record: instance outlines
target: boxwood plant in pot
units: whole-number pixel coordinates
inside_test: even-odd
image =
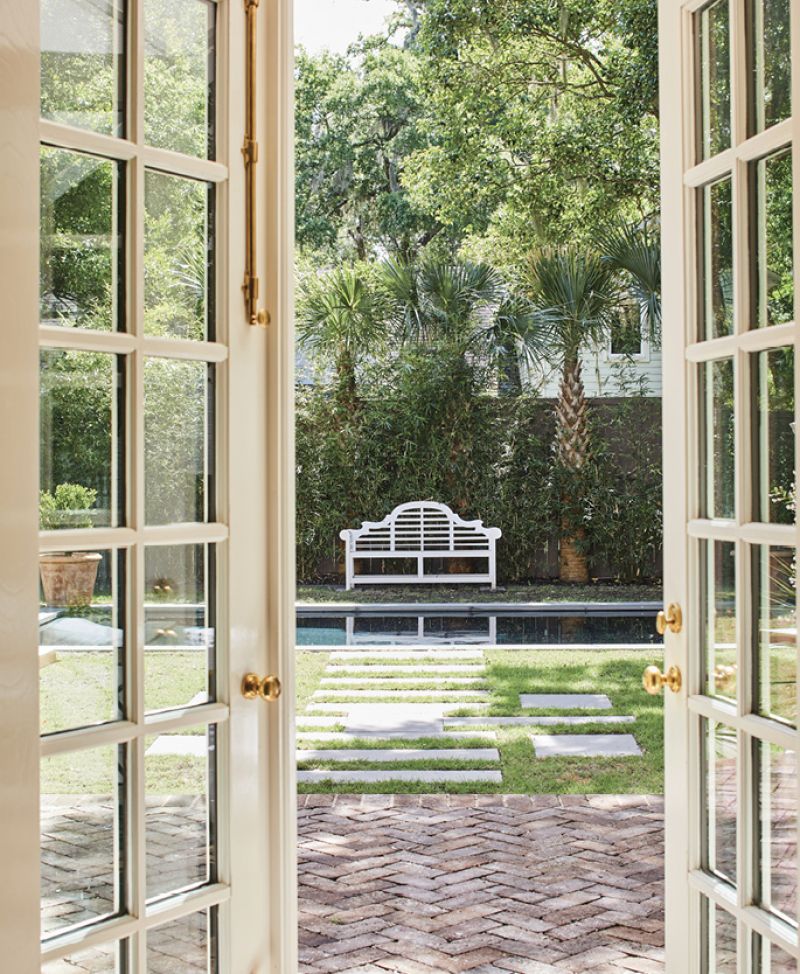
[[[70,552],[66,551],[40,554],[40,571],[45,605],[57,607],[87,607],[92,601],[101,555],[93,552]],[[65,483],[57,486],[52,492],[44,490],[40,491],[40,526],[42,530],[57,530],[67,528],[85,528],[93,526],[92,511],[96,501],[97,490],[76,484]]]

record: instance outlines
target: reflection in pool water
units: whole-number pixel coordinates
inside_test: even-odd
[[[300,612],[297,619],[297,646],[398,645],[523,645],[656,644],[662,641],[655,631],[653,614],[607,614],[499,613],[448,615],[443,613],[382,615],[377,613],[339,614]]]

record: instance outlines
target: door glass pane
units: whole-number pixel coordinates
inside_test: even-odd
[[[736,924],[733,916],[703,896],[704,925],[706,930],[706,949],[703,967],[703,974],[737,974],[737,947]]]
[[[70,350],[50,349],[41,352],[40,389],[41,454],[40,459],[40,527],[44,530],[115,526],[119,523],[120,502],[117,495],[122,479],[122,457],[121,431],[124,417],[123,384],[120,366],[116,356],[100,353]]]
[[[703,598],[702,602],[703,624],[702,634],[705,645],[706,692],[710,695],[735,700],[737,688],[736,645],[736,563],[734,542],[702,541],[700,547]]]
[[[752,547],[753,590],[754,604],[753,614],[755,631],[752,639],[756,654],[754,669],[757,684],[754,696],[757,712],[764,716],[776,718],[795,725],[797,712],[796,686],[797,670],[796,593],[796,557],[794,548],[762,545]]]
[[[204,158],[214,158],[214,29],[216,4],[207,0],[144,0],[145,41],[145,141],[150,145]]]
[[[216,727],[203,725],[179,731],[150,736],[146,740],[145,777],[146,807],[147,895],[152,898],[190,886],[214,880],[216,871]]]
[[[46,963],[42,967],[42,974],[121,974],[122,969],[119,956],[120,950],[125,950],[124,942],[121,946],[116,944],[100,946],[77,952],[63,959]]]
[[[190,915],[174,922],[149,930],[147,936],[147,974],[217,974],[218,968],[216,961],[216,909]]]
[[[700,256],[699,321],[699,340],[706,340],[733,334],[733,275],[732,186],[730,176],[698,190],[698,252]]]
[[[106,0],[102,4],[92,0],[41,0],[41,113],[44,118],[61,123],[110,135],[122,135],[125,96],[124,39],[125,8],[122,0]]]
[[[735,473],[734,452],[735,438],[733,391],[734,368],[732,359],[724,359],[699,365],[700,411],[701,434],[700,438],[701,458],[700,468],[701,486],[700,496],[701,516],[732,519],[735,515]]]
[[[730,29],[728,0],[715,0],[696,14],[697,58],[699,99],[698,112],[698,155],[702,160],[731,147],[731,102]]]
[[[794,923],[797,903],[797,766],[796,753],[763,741],[753,741],[758,795],[759,853],[758,890],[757,901],[766,908],[770,908]]]
[[[752,275],[751,290],[753,305],[750,325],[760,327],[790,321],[794,319],[792,181],[792,150],[784,150],[750,164],[750,186],[753,203],[753,217],[751,231]]]
[[[705,869],[735,883],[736,879],[736,804],[737,754],[736,731],[724,725],[703,719],[702,724],[704,757],[703,792],[704,821],[703,826],[703,864]]]
[[[213,188],[206,183],[156,172],[147,171],[145,184],[145,333],[152,336],[198,340],[213,338],[212,318],[214,281],[212,217]]]
[[[107,331],[120,327],[119,317],[124,306],[122,261],[124,204],[124,170],[121,165],[97,157],[44,146],[41,150],[40,224],[40,319],[42,324]]]
[[[789,117],[791,113],[791,60],[790,5],[789,0],[752,0],[748,3],[751,82],[749,114],[751,135],[761,131]]]
[[[125,556],[123,552],[103,551],[70,555],[40,555],[41,603],[39,615],[40,671],[41,700],[40,707],[41,731],[45,733],[77,728],[116,719],[124,714],[124,627]]]
[[[757,935],[754,935],[754,968],[755,974],[797,974],[798,968],[797,961],[782,949]]]
[[[46,934],[120,912],[124,883],[124,863],[119,851],[124,829],[124,749],[106,746],[43,758],[41,764],[41,850],[42,932]]]
[[[147,594],[145,609],[145,709],[151,711],[203,703],[214,696],[215,646],[214,607],[209,590],[214,578],[214,546],[194,545],[148,547],[145,553],[145,571]]]
[[[214,369],[204,363],[160,358],[150,358],[145,361],[144,375],[145,391],[144,415],[145,427],[145,503],[147,524],[198,522],[206,521],[210,476],[209,464],[210,406],[209,384]]]
[[[792,348],[779,348],[751,355],[752,392],[755,414],[753,422],[753,475],[754,519],[766,522],[793,523],[795,519],[794,357]]]

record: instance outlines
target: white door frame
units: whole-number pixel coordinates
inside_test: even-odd
[[[683,12],[676,0],[661,0],[659,8],[661,163],[662,295],[662,361],[663,381],[662,458],[664,506],[664,603],[676,602],[686,608],[689,590],[686,536],[688,479],[685,351],[687,314],[684,193],[682,174],[685,153],[683,95],[687,81],[682,56]],[[691,908],[687,889],[689,820],[688,717],[685,687],[679,694],[665,693],[665,732],[664,750],[665,772],[665,862],[666,974],[689,974]],[[676,664],[684,675],[688,673],[687,626],[681,634],[666,633],[664,644],[664,672]]]
[[[695,145],[696,84],[693,21],[704,0],[659,0],[662,229],[664,414],[663,451],[665,536],[664,601],[682,605],[685,625],[681,634],[665,634],[665,669],[676,664],[684,676],[680,693],[665,693],[665,838],[667,974],[700,974],[702,969],[703,899],[729,916],[737,935],[736,966],[738,974],[757,974],[752,951],[755,933],[797,958],[797,931],[767,907],[756,904],[757,846],[754,741],[759,740],[792,752],[798,749],[799,731],[786,722],[759,715],[753,691],[754,635],[751,545],[798,547],[798,526],[759,522],[753,508],[751,426],[754,407],[750,379],[753,352],[776,347],[791,347],[795,352],[794,397],[798,402],[798,326],[794,323],[758,328],[749,320],[752,226],[748,182],[750,164],[793,142],[794,280],[800,282],[800,195],[800,141],[797,137],[800,102],[800,4],[791,0],[794,117],[754,135],[747,132],[745,0],[730,1],[731,147],[698,162]],[[732,183],[733,333],[714,339],[698,337],[697,196],[701,188],[728,174]],[[736,513],[727,519],[713,512],[702,518],[699,380],[701,362],[730,359],[736,372],[733,392]],[[703,721],[721,720],[735,737],[738,821],[735,853],[738,873],[735,887],[704,866],[702,831]],[[721,702],[712,675],[704,678],[700,554],[702,539],[718,539],[736,546],[735,630],[737,686],[736,703]],[[800,290],[795,283],[794,316],[799,320]]]
[[[268,332],[248,326],[240,288],[243,272],[244,200],[239,135],[230,137],[230,182],[220,201],[220,212],[230,220],[231,252],[219,254],[225,271],[219,299],[228,319],[229,358],[217,386],[230,407],[220,412],[220,463],[228,468],[229,491],[219,501],[220,516],[229,521],[228,558],[231,569],[229,591],[220,593],[222,615],[231,622],[227,672],[221,673],[218,708],[231,710],[220,744],[231,748],[228,772],[220,780],[221,830],[230,832],[228,855],[221,850],[219,881],[232,887],[221,932],[222,974],[283,974],[296,969],[296,804],[294,780],[294,675],[293,249],[292,90],[293,46],[291,0],[262,0],[259,22],[261,157],[259,211],[262,293],[273,320]],[[5,745],[0,751],[0,852],[5,869],[0,905],[0,950],[17,974],[33,974],[40,969],[39,918],[39,716],[38,605],[39,139],[39,4],[0,0],[0,255],[2,355],[0,359],[0,425],[4,456],[0,471],[0,734]],[[218,139],[243,129],[244,8],[240,0],[219,0],[221,41],[230,36],[232,57],[219,63],[220,76],[229,78],[229,101]],[[239,682],[246,670],[279,674],[284,694],[276,705],[242,699]]]
[[[38,583],[38,450],[30,445],[38,443],[38,365],[39,77],[39,9],[10,0],[0,0],[0,255],[0,293],[4,294],[0,323],[0,437],[4,458],[0,466],[0,738],[0,753],[0,858],[9,879],[0,885],[0,955],[22,974],[39,972],[39,734],[37,633]]]

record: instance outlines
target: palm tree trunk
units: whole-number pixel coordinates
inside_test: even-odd
[[[580,472],[588,457],[589,451],[588,414],[580,359],[576,357],[565,360],[556,414],[556,462],[569,474],[575,475]],[[561,497],[562,507],[561,534],[559,546],[559,576],[561,581],[584,584],[589,580],[588,562],[585,554],[579,549],[584,537],[583,528],[574,524],[568,513],[575,505],[575,498],[567,494]]]

